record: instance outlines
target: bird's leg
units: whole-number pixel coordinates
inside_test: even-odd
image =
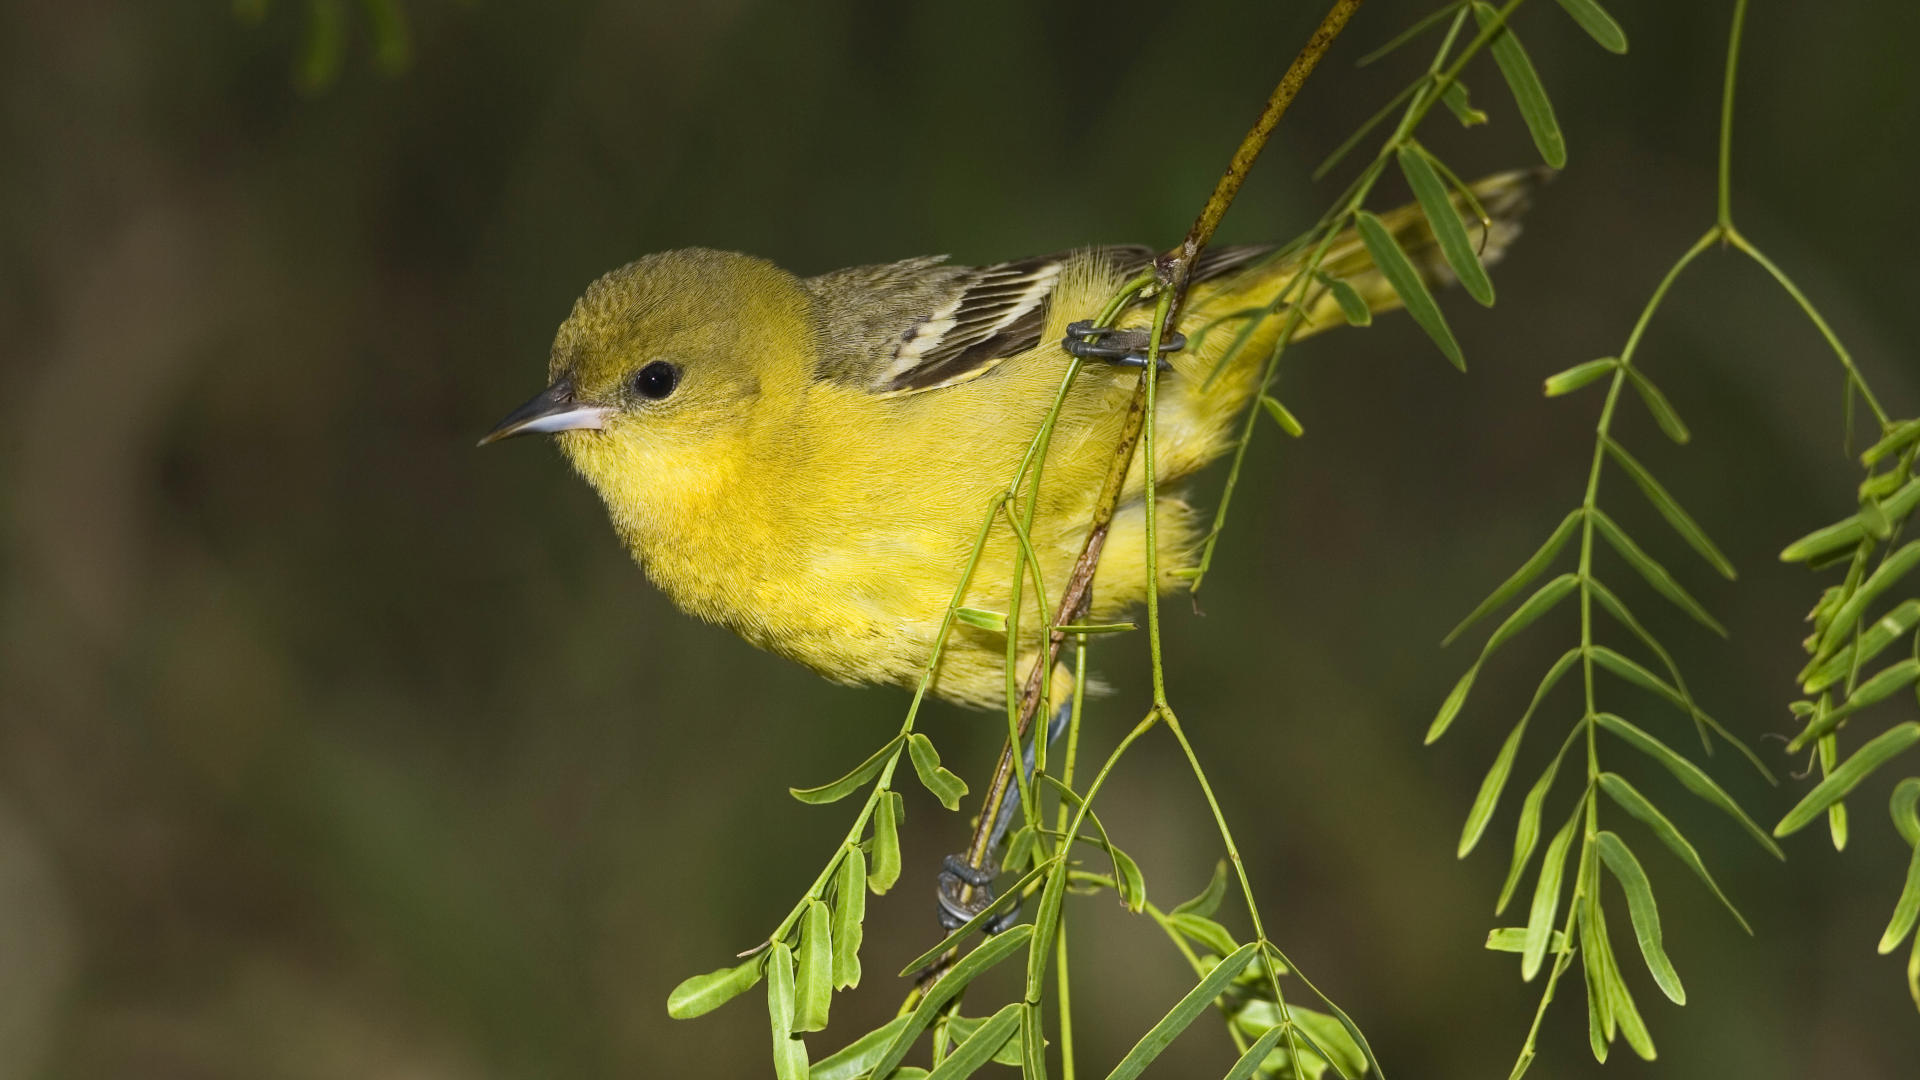
[[[976,830],[976,842],[966,854],[951,854],[944,859],[937,886],[938,912],[942,926],[949,931],[959,928],[993,902],[992,882],[999,868],[992,858],[1018,814],[1019,787],[998,770],[990,790],[999,789],[999,797],[988,802],[988,817]],[[1049,745],[1059,737],[1070,721],[1073,703],[1071,699],[1059,705],[1050,719],[1044,737]],[[1014,924],[1021,910],[1017,903],[988,922],[984,929],[995,934]],[[1030,778],[1034,772],[1038,738],[1028,743],[1023,754],[1023,772]],[[1007,762],[1007,754],[1002,756],[1003,769]]]

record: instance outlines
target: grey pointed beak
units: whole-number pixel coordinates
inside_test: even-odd
[[[571,379],[564,377],[509,414],[477,443],[481,446],[519,435],[602,428],[606,417],[612,410],[608,407],[582,404],[576,400]]]

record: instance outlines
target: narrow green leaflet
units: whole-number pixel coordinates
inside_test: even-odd
[[[838,990],[858,986],[861,974],[859,952],[862,941],[867,887],[866,854],[856,845],[848,845],[843,851],[840,866],[836,869],[831,925],[833,952],[833,983]]]
[[[1606,1061],[1611,1043],[1617,1032],[1617,1023],[1612,1010],[1613,1000],[1605,981],[1605,929],[1598,919],[1585,914],[1577,920],[1580,951],[1583,955],[1583,981],[1585,985],[1588,1008],[1590,1046],[1595,1059],[1602,1063]]]
[[[1006,1005],[967,1035],[929,1075],[927,1080],[961,1080],[996,1058],[996,1054],[1008,1043],[1020,1025],[1021,1004],[1016,1002]]]
[[[1915,683],[1920,677],[1920,660],[1908,658],[1885,667],[1857,686],[1851,696],[1841,705],[1827,712],[1789,743],[1789,752],[1797,752],[1815,739],[1821,738],[1834,731],[1845,718],[1862,709],[1877,703]]]
[[[1905,884],[1898,900],[1892,917],[1877,947],[1877,951],[1884,956],[1898,947],[1920,918],[1920,846],[1916,846],[1910,859]]]
[[[1012,1026],[1016,1029],[1015,1033],[1003,1041],[988,1059],[996,1063],[1016,1067],[1021,1065],[1024,1053],[1023,1040],[1017,1033],[1019,1025],[1019,1007],[1016,1003],[1008,1006],[1015,1014]],[[971,1018],[954,1015],[948,1018],[946,1030],[950,1039],[957,1042],[964,1041],[993,1019],[989,1017]]]
[[[795,959],[797,966],[794,993],[793,1030],[797,1032],[823,1031],[827,1026],[833,986],[833,960],[829,908],[820,900],[809,900],[802,920],[799,947]]]
[[[1920,624],[1920,600],[1909,599],[1887,613],[1861,634],[1854,648],[1842,650],[1823,662],[1812,664],[1801,675],[1803,692],[1816,694],[1847,678],[1853,669],[1856,655],[1861,666],[1868,663],[1889,645]]]
[[[1228,876],[1227,860],[1221,859],[1216,862],[1215,868],[1206,888],[1198,895],[1175,906],[1169,914],[1191,914],[1201,916],[1211,916],[1218,908],[1225,894]]]
[[[809,1080],[860,1080],[868,1076],[890,1043],[911,1020],[911,1016],[900,1016],[881,1027],[867,1033],[828,1057],[812,1064]]]
[[[1827,807],[1830,836],[1836,852],[1845,850],[1848,838],[1848,815],[1844,801],[1837,799]],[[1818,741],[1817,755],[1823,779],[1831,775],[1837,763],[1838,755],[1837,735],[1829,734]]]
[[[1890,814],[1901,839],[1911,846],[1920,846],[1920,777],[1908,777],[1896,785],[1890,801]]]
[[[1628,367],[1627,372],[1632,383],[1660,428],[1676,444],[1685,444],[1690,441],[1690,433],[1669,401],[1651,380],[1637,369]]]
[[[1816,655],[1825,655],[1834,651],[1874,601],[1920,563],[1920,540],[1911,541],[1885,558],[1881,564],[1839,608],[1822,636]]]
[[[868,886],[876,896],[887,892],[897,880],[901,871],[901,857],[897,829],[903,801],[897,792],[880,792],[873,819],[872,848],[872,861],[868,876]]]
[[[1554,168],[1563,168],[1566,163],[1565,141],[1546,93],[1528,56],[1511,27],[1507,25],[1491,39],[1490,49],[1514,97],[1520,112],[1544,161]],[[1472,5],[1477,19],[1483,29],[1501,21],[1498,12],[1489,4],[1477,1]]]
[[[1607,436],[1604,441],[1608,452],[1673,528],[1711,565],[1727,579],[1732,580],[1737,576],[1731,563],[1710,540],[1704,531],[1652,475],[1615,440]]]
[[[1760,845],[1777,859],[1785,859],[1783,850],[1738,804],[1731,796],[1700,768],[1645,731],[1614,714],[1603,713],[1596,716],[1599,725],[1662,765],[1692,793],[1726,813],[1742,826]]]
[[[1618,54],[1625,54],[1628,49],[1627,38],[1618,23],[1601,6],[1596,0],[1559,0],[1560,5],[1596,42],[1609,51]]]
[[[1550,790],[1565,753],[1565,743],[1557,753],[1524,798],[1516,829],[1516,835],[1509,871],[1496,904],[1495,915],[1503,913],[1512,898],[1538,840],[1544,799]]]
[[[1727,631],[1696,599],[1691,596],[1663,566],[1649,555],[1603,512],[1596,508],[1592,512],[1596,529],[1609,545],[1656,591],[1695,620],[1722,637],[1727,636]]]
[[[1920,438],[1920,419],[1906,420],[1897,425],[1877,442],[1862,453],[1860,458],[1862,465],[1871,468],[1885,458],[1901,451]]]
[[[1472,106],[1469,99],[1469,93],[1464,83],[1457,79],[1447,85],[1442,94],[1442,100],[1463,127],[1472,127],[1488,122],[1488,116],[1484,111]]]
[[[1426,735],[1425,742],[1431,744],[1440,738],[1458,715],[1480,667],[1495,650],[1556,605],[1574,590],[1580,580],[1576,574],[1568,573],[1550,580],[1532,595],[1495,630],[1483,647],[1479,657],[1447,697]]]
[[[1598,982],[1607,999],[1608,1035],[1610,1039],[1615,1025],[1637,1055],[1644,1060],[1654,1060],[1656,1053],[1648,1031],[1622,976],[1611,943],[1599,915],[1599,907],[1596,902],[1591,922],[1595,928],[1595,949],[1587,955],[1587,966],[1590,973],[1597,967]],[[1590,921],[1583,918],[1583,927]]]
[[[1026,974],[1026,1000],[1037,1002],[1043,998],[1045,976],[1052,951],[1053,938],[1057,932],[1069,874],[1063,865],[1059,871],[1048,875],[1042,888],[1032,927],[1039,939],[1029,952]]]
[[[812,805],[828,804],[842,799],[875,778],[896,753],[905,736],[897,735],[847,774],[826,784],[811,788],[789,788],[790,794],[799,801]]]
[[[1176,913],[1169,916],[1168,922],[1184,935],[1201,944],[1217,955],[1227,955],[1235,951],[1239,946],[1234,937],[1223,925],[1208,917],[1192,913]]]
[[[1259,399],[1261,405],[1288,436],[1297,437],[1304,435],[1304,427],[1296,417],[1280,402],[1269,395],[1262,394]]]
[[[1557,913],[1567,854],[1579,817],[1577,812],[1551,840],[1546,851],[1530,909],[1522,960],[1522,980],[1530,982],[1537,973],[1546,954],[1550,938],[1551,925]]]
[[[1611,772],[1604,772],[1598,777],[1600,787],[1620,806],[1651,829],[1660,840],[1707,885],[1748,934],[1752,933],[1751,927],[1714,880],[1691,843],[1681,834],[1671,821],[1623,778]]]
[[[960,607],[955,609],[954,616],[961,623],[981,629],[1004,634],[1007,629],[1007,620],[1005,614],[971,607]]]
[[[1108,1080],[1131,1080],[1142,1072],[1227,986],[1253,958],[1259,947],[1256,943],[1247,943],[1224,958],[1158,1022],[1139,1041],[1122,1059],[1108,1076]]]
[[[1356,212],[1356,225],[1363,243],[1375,263],[1400,297],[1409,313],[1434,342],[1446,358],[1458,369],[1465,371],[1464,357],[1437,304],[1421,277],[1380,219],[1365,210]]]
[[[1664,698],[1684,712],[1693,712],[1692,706],[1676,688],[1633,660],[1605,646],[1595,646],[1590,650],[1594,660],[1609,671]]]
[[[941,766],[939,756],[928,737],[916,731],[908,738],[908,751],[916,772],[923,785],[950,811],[958,811],[961,799],[968,793],[968,786],[955,774]]]
[[[1526,933],[1525,927],[1504,927],[1490,930],[1484,947],[1491,951],[1514,953],[1524,952]],[[1564,943],[1564,933],[1554,929],[1548,951],[1558,951]]]
[[[1529,721],[1541,702],[1579,658],[1580,650],[1573,649],[1562,655],[1544,676],[1527,708],[1510,733],[1485,777],[1470,809],[1457,849],[1457,857],[1464,858],[1475,846],[1489,821],[1510,773],[1513,761]]]
[[[1573,534],[1581,518],[1581,510],[1575,509],[1566,516],[1547,539],[1524,564],[1504,581],[1465,618],[1449,632],[1443,640],[1443,646],[1448,645],[1475,622],[1506,604],[1553,562]]]
[[[675,1019],[690,1019],[707,1013],[756,985],[763,975],[763,956],[756,955],[742,964],[691,977],[683,981],[670,992],[668,1000],[668,1015]]]
[[[1775,827],[1773,832],[1776,837],[1787,836],[1809,823],[1831,804],[1842,798],[1882,764],[1920,741],[1920,722],[1907,722],[1889,729],[1865,744],[1804,797]]]
[[[1544,396],[1551,398],[1566,395],[1593,383],[1619,367],[1618,358],[1606,357],[1579,364],[1548,377],[1543,384]]]
[[[1809,533],[1781,551],[1780,560],[1787,562],[1817,562],[1830,555],[1857,544],[1868,532],[1863,516],[1858,514]],[[1920,477],[1914,477],[1906,482],[1899,490],[1879,503],[1879,513],[1882,518],[1903,519],[1920,505]]]
[[[1347,281],[1316,272],[1316,277],[1329,291],[1340,308],[1345,319],[1350,325],[1361,327],[1370,325],[1372,320],[1371,309],[1353,286]]]
[[[1027,945],[1034,932],[1031,925],[1021,924],[991,937],[956,963],[946,975],[930,987],[870,1070],[873,1076],[886,1076],[899,1064],[914,1041],[948,1002],[976,977]]]
[[[1404,143],[1397,152],[1398,164],[1430,225],[1442,255],[1469,294],[1484,306],[1491,306],[1495,299],[1493,287],[1475,251],[1459,213],[1454,207],[1446,186],[1422,149]]]
[[[1257,1039],[1229,1070],[1223,1080],[1252,1080],[1256,1071],[1287,1030],[1284,1024],[1274,1024]]]
[[[777,1080],[808,1080],[808,1062],[805,1044],[792,1036],[795,1011],[795,992],[792,954],[785,942],[775,942],[767,954],[768,1005],[773,1049],[773,1059]]]
[[[1621,886],[1627,897],[1632,924],[1642,954],[1657,985],[1676,1004],[1684,1005],[1686,1000],[1684,988],[1664,949],[1659,915],[1650,885],[1639,863],[1623,841],[1614,833],[1602,830],[1597,837],[1598,850],[1606,866]]]

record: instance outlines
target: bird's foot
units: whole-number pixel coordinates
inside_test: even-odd
[[[996,867],[975,867],[960,854],[949,854],[943,861],[937,888],[938,914],[942,927],[950,932],[965,925],[993,904],[995,900],[992,883],[996,875]],[[987,933],[996,934],[1012,926],[1018,919],[1020,908],[1017,902],[1008,909],[997,914],[983,925]]]
[[[1069,324],[1062,346],[1071,354],[1084,359],[1098,359],[1116,366],[1143,367],[1146,361],[1145,354],[1151,344],[1151,334],[1148,328],[1122,328],[1092,325],[1089,319]],[[1170,371],[1172,366],[1164,359],[1164,354],[1183,349],[1187,343],[1183,334],[1167,331],[1160,344],[1159,370]]]

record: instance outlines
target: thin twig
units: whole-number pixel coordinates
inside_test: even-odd
[[[1172,294],[1159,332],[1173,323],[1189,282],[1192,266],[1206,247],[1276,125],[1307,78],[1360,5],[1361,0],[1337,0],[1280,80],[1258,119],[1237,148],[1227,168],[1182,243],[1156,260],[1154,270],[1160,288]],[[1158,359],[1151,356],[1131,398],[1080,556],[1076,559],[1041,652],[1035,660],[1022,689],[1017,736],[1023,741],[1032,730],[1046,677],[1067,634],[1059,628],[1080,621],[1091,600],[1091,583],[1143,431],[1147,394],[1147,373]],[[991,854],[987,849],[1001,802],[1014,778],[1020,747],[1011,741],[1003,748],[966,856],[969,866],[984,868]],[[928,974],[936,979],[957,953],[948,953]],[[962,888],[962,902],[972,899],[972,887]]]

